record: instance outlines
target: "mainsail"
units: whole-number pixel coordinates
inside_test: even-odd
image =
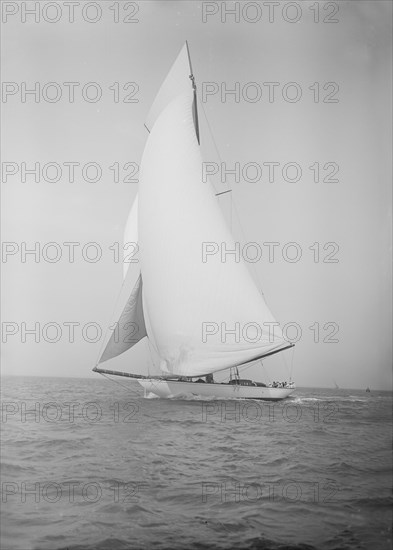
[[[146,335],[158,358],[162,373],[181,376],[199,376],[236,366],[279,351],[288,347],[280,329],[243,262],[236,262],[231,255],[225,262],[219,253],[203,259],[203,247],[210,243],[227,250],[235,250],[235,242],[224,220],[211,184],[202,181],[202,158],[200,152],[195,86],[190,63],[187,44],[185,45],[160,89],[145,123],[149,133],[140,168],[139,193],[128,221],[126,234],[133,236],[138,243],[140,264],[130,264],[123,288],[123,309],[119,317],[119,325],[130,322],[138,325],[138,340]],[[113,334],[105,349],[101,362],[128,349],[113,340]]]
[[[99,359],[98,364],[113,358],[129,349],[146,335],[146,325],[148,321],[143,312],[141,299],[142,281],[139,259],[138,224],[138,193],[135,198],[128,217],[124,231],[123,266],[123,272],[124,282],[115,312],[112,317],[111,329],[107,337],[107,342]],[[185,91],[194,90],[193,109],[195,124],[195,130],[198,134],[195,87],[191,78],[192,72],[188,47],[186,42],[158,92],[146,119],[146,128],[150,131],[159,115],[173,98]],[[136,326],[134,334],[129,333]]]
[[[150,132],[157,119],[167,106],[175,97],[187,92],[192,88],[193,90],[193,115],[195,130],[199,142],[199,133],[197,109],[196,87],[194,82],[189,51],[187,42],[186,42],[175,61],[161,86],[158,92],[147,116],[145,126]]]

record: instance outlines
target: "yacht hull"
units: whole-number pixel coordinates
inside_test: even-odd
[[[148,378],[146,379],[138,379],[138,383],[145,389],[145,397],[149,397],[151,393],[162,398],[176,398],[196,396],[197,397],[215,399],[243,399],[280,400],[284,399],[294,392],[296,388],[277,388],[257,386],[245,386],[233,384],[207,383],[187,382],[175,380],[168,380]]]

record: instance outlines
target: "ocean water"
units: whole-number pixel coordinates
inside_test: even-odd
[[[174,400],[144,399],[137,383],[117,378],[117,384],[98,376],[94,379],[6,377],[2,381],[2,549],[13,550],[196,549],[379,549],[391,548],[392,470],[391,455],[392,392],[299,388],[287,402]]]

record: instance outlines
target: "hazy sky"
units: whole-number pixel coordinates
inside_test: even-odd
[[[334,379],[340,386],[388,389],[391,384],[391,2],[389,1],[338,2],[338,12],[320,2],[318,14],[314,2],[298,2],[301,13],[281,2],[269,23],[268,6],[260,1],[260,14],[254,4],[236,18],[221,11],[221,3],[188,1],[97,2],[84,12],[76,5],[72,24],[68,8],[58,1],[59,10],[37,13],[38,23],[16,2],[3,2],[3,80],[9,95],[3,96],[3,246],[9,254],[3,255],[3,374],[90,376],[102,342],[87,342],[81,329],[90,322],[107,328],[122,279],[122,263],[114,261],[118,242],[121,248],[124,225],[138,184],[123,179],[140,160],[147,135],[143,122],[158,88],[185,40],[189,41],[194,72],[201,95],[207,82],[217,93],[207,96],[203,105],[223,162],[229,167],[254,163],[262,167],[262,178],[251,183],[252,169],[238,182],[227,176],[245,236],[233,231],[239,240],[258,243],[263,257],[251,267],[264,293],[269,306],[281,324],[296,323],[287,334],[293,338],[295,325],[302,333],[295,349],[293,376],[298,385],[332,386]],[[148,357],[143,343],[108,364],[107,368],[146,372]],[[200,107],[202,142],[205,161],[217,162],[217,157]],[[282,167],[291,161],[302,168],[299,182],[284,181],[295,177],[291,169],[282,176]],[[273,181],[269,181],[267,163],[280,162]],[[39,163],[38,181],[30,174],[23,174],[24,162],[28,169]],[[94,165],[82,172],[85,164],[98,163],[103,173],[96,183]],[[272,379],[279,359],[264,362]],[[276,242],[274,261],[269,262],[267,243]],[[23,252],[38,243],[37,259]],[[23,94],[38,82],[38,97]],[[234,88],[238,81],[240,96],[219,93]],[[74,180],[70,182],[68,163],[76,162]],[[38,323],[37,338],[23,332]],[[69,262],[71,242],[75,243],[75,261]],[[74,342],[69,341],[70,322],[75,324]],[[55,168],[46,164],[57,163],[62,169],[57,182]],[[264,379],[255,366],[250,371],[256,378]],[[226,189],[217,176],[214,180],[218,190]],[[102,255],[98,262],[90,262],[99,249]],[[73,81],[75,102],[68,101]],[[120,167],[120,182],[115,182],[116,165]],[[299,262],[288,260],[301,250]],[[84,335],[94,340],[93,326]],[[54,342],[56,326],[63,330]],[[322,181],[329,175],[338,182]],[[98,90],[103,97],[92,102]],[[274,96],[269,103],[269,83]],[[59,262],[48,261],[58,254]],[[228,10],[237,3],[227,2]],[[323,19],[338,19],[334,24]],[[319,182],[314,182],[319,167]]]

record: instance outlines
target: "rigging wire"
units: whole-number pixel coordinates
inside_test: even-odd
[[[116,383],[124,388],[129,392],[130,391],[138,395],[140,394],[135,390],[130,389],[129,385],[125,385],[120,382],[119,381],[109,377],[109,376],[104,373],[99,372],[100,375],[106,378],[110,381],[114,383]]]
[[[233,234],[233,218],[235,218],[240,231],[243,242],[247,242],[246,234],[243,228],[238,210],[234,201],[232,193],[233,189],[227,183],[228,190],[231,191],[230,196],[230,227]],[[201,98],[197,89],[197,95],[207,126],[211,138],[218,158],[222,166],[223,162],[221,157],[217,143],[214,136],[213,131],[208,118]],[[266,302],[266,299],[258,275],[254,262],[247,262],[251,263],[250,270],[252,272],[254,281],[259,291]],[[280,354],[283,361],[290,380],[292,380],[292,376],[294,357],[294,348],[292,348],[290,368],[288,365],[285,354]],[[265,371],[271,383],[271,379],[261,359],[261,364]]]
[[[219,159],[221,168],[222,168],[223,162],[219,150],[217,143],[215,139],[214,135],[201,98],[197,89],[197,96],[207,125],[208,131],[214,146],[218,159]],[[229,220],[231,231],[233,224],[233,198],[232,194],[233,190],[228,183],[227,186],[227,192],[230,191],[230,209],[229,216],[230,220]]]
[[[235,203],[232,196],[233,188],[227,183],[228,190],[231,191],[230,200],[230,227],[233,234],[233,218],[234,218],[240,230],[241,236],[244,243],[248,242],[246,236],[245,232],[241,223],[240,217]],[[202,109],[209,133],[211,138],[219,160],[222,168],[223,163],[213,132],[212,128],[210,124],[202,101],[198,92],[197,93],[198,99]],[[253,262],[248,262],[251,263],[250,268],[253,274],[254,281],[256,284],[258,289],[263,297],[264,295],[258,276],[256,268]]]
[[[207,124],[208,129],[214,145],[218,158],[220,161],[220,163],[222,163],[222,159],[213,133],[202,101],[198,92],[197,90],[197,96],[199,100],[199,103],[202,108],[203,113]],[[231,191],[232,189],[228,186]]]
[[[295,357],[295,349],[293,346],[291,353],[291,366],[289,372],[289,381],[292,382],[293,363],[293,361]]]
[[[149,352],[151,363],[155,370],[157,369],[157,366],[155,362],[155,358],[158,354],[159,356],[158,352],[153,345],[149,337],[146,338],[147,342],[148,352]],[[150,376],[150,366],[148,363],[148,372]],[[154,351],[155,353],[155,354],[153,353]]]
[[[272,380],[269,374],[269,372],[267,368],[264,364],[261,358],[260,363],[261,361],[261,365],[270,384],[272,383]]]
[[[97,366],[104,350],[104,345],[108,343],[110,339],[110,336],[108,339],[108,336],[109,332],[113,333],[114,329],[111,329],[108,327],[105,332],[104,338],[99,349],[99,350],[96,362],[95,361],[95,366]],[[120,301],[120,297],[122,293],[124,285],[125,285],[126,279],[124,278],[114,305],[113,310],[111,314],[110,319],[113,319],[116,310]]]

